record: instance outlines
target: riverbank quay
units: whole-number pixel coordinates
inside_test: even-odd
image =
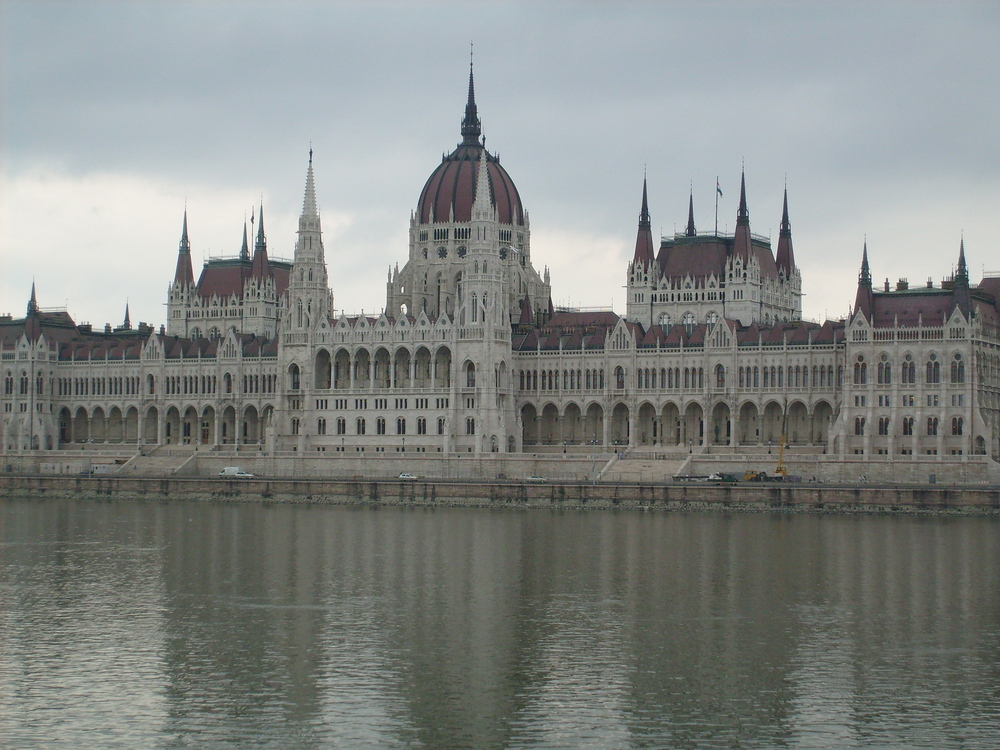
[[[747,512],[910,513],[1000,515],[1000,487],[849,485],[828,485],[817,483],[741,483],[683,482],[656,484],[531,483],[515,481],[491,481],[248,479],[156,477],[0,475],[0,497],[39,500],[66,498],[167,501],[172,500],[219,502],[300,503],[434,507],[605,509],[743,511]]]

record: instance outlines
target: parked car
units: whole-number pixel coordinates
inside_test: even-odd
[[[418,477],[409,473],[403,472],[399,474],[398,479],[404,481],[413,481],[418,479]]]
[[[526,481],[530,483],[547,483],[547,478],[541,476],[535,475],[527,477]]]
[[[248,479],[255,478],[253,474],[245,472],[242,468],[232,466],[223,468],[218,477],[227,478]]]

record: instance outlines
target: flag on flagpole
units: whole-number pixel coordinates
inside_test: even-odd
[[[723,191],[722,191],[718,181],[717,179],[717,191],[719,196],[721,196],[723,195]]]

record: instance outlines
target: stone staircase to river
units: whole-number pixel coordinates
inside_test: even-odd
[[[623,459],[617,459],[611,462],[603,472],[600,481],[607,483],[625,483],[658,484],[668,482],[681,470],[688,460],[688,456],[667,456],[658,458],[648,457],[633,457],[628,455]]]
[[[124,476],[172,476],[182,472],[184,467],[192,461],[196,455],[195,451],[191,448],[161,446],[135,455],[119,469],[118,474]]]

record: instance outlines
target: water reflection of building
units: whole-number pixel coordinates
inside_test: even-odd
[[[795,261],[786,191],[776,250],[769,239],[752,233],[744,179],[733,235],[697,231],[692,198],[685,231],[654,243],[645,180],[633,257],[627,266],[627,312],[554,309],[549,274],[534,267],[528,214],[508,172],[484,146],[471,72],[460,144],[439,163],[425,184],[410,220],[407,259],[388,274],[384,312],[376,316],[334,316],[310,155],[293,259],[285,261],[269,254],[262,206],[236,257],[209,259],[195,281],[186,212],[164,327],[132,326],[127,309],[122,326],[97,331],[75,323],[66,312],[40,309],[33,288],[25,318],[0,318],[3,389],[3,451],[54,450],[89,442],[126,449],[144,445],[257,446],[269,452],[379,452],[454,453],[588,451],[596,445],[646,450],[754,449],[786,439],[798,451],[887,457],[1000,455],[1000,310],[1000,278],[970,281],[964,246],[958,247],[956,272],[939,286],[875,288],[865,246],[852,315],[846,320],[812,323],[801,319],[801,272]]]

